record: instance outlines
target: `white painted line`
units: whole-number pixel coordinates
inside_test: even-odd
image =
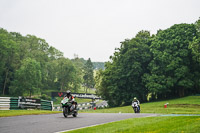
[[[126,119],[125,119],[114,121],[107,122],[93,125],[83,127],[71,129],[62,131],[54,132],[57,133],[61,133],[70,131],[75,130],[81,129],[85,128],[92,127],[105,124],[115,122],[125,120],[130,119],[132,118],[128,118]],[[157,116],[153,114],[149,116],[139,117],[135,117],[138,118],[151,117],[155,117]]]
[[[108,123],[115,122],[117,121],[112,121],[110,122],[102,123],[88,126],[77,128],[67,130],[56,132],[54,133],[61,133],[70,131],[75,130],[81,129],[85,128],[92,127],[105,124]],[[119,121],[120,121],[120,120],[119,119]]]

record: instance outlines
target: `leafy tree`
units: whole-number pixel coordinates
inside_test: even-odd
[[[194,60],[195,60],[199,62],[200,62],[200,37],[196,38],[198,37],[194,37],[192,42],[190,43],[189,48],[192,49],[192,53],[195,55],[193,56]]]
[[[147,71],[148,73],[147,66],[151,58],[151,54],[149,48],[149,47],[151,43],[151,37],[149,32],[147,31],[142,31],[137,34],[135,38],[128,40],[128,39],[123,42],[122,43],[120,48],[115,50],[114,56],[111,57],[111,62],[107,62],[105,66],[106,68],[103,74],[101,86],[101,88],[99,92],[104,99],[108,100],[109,105],[112,106],[126,105],[130,104],[133,98],[133,97],[137,96],[141,101],[146,101],[147,96],[148,92],[144,85],[142,81],[142,77]]]
[[[83,75],[84,82],[83,82],[86,88],[86,92],[87,94],[87,89],[90,88],[94,87],[94,82],[93,69],[93,65],[90,58],[89,58],[85,64],[83,69],[84,71],[84,77]]]
[[[17,44],[13,39],[14,37],[9,33],[5,30],[4,29],[0,29],[0,61],[1,59],[0,66],[0,75],[1,73],[0,82],[0,88],[2,88],[2,92],[3,96],[7,91],[7,93],[9,92],[9,88],[10,82],[13,77],[13,72],[14,72],[16,67],[17,67],[18,55],[16,53],[18,50]]]
[[[191,50],[188,49],[189,44],[196,35],[196,30],[194,25],[192,24],[177,24],[163,31],[159,30],[155,38],[153,40],[150,49],[153,54],[153,58],[151,62],[149,64],[150,73],[145,75],[143,79],[143,80],[146,84],[146,86],[152,94],[158,98],[163,98],[179,95],[179,96],[183,96],[185,95],[185,91],[189,92],[193,87],[194,85],[193,78],[194,76],[192,72]]]
[[[96,93],[98,95],[102,94],[100,93],[101,89],[101,85],[102,83],[103,73],[104,71],[101,69],[100,69],[96,71],[96,74],[94,79],[95,83]]]
[[[79,68],[78,65],[74,65],[70,60],[63,57],[63,53],[53,47],[48,45],[48,44],[45,40],[32,35],[23,36],[19,33],[13,32],[8,32],[4,29],[0,29],[0,61],[1,59],[0,66],[0,91],[4,94],[9,94],[9,92],[21,95],[26,95],[24,94],[28,93],[19,86],[28,86],[24,84],[20,85],[21,81],[19,77],[25,74],[24,70],[25,70],[25,63],[27,59],[34,60],[40,64],[41,80],[41,84],[38,84],[37,87],[33,86],[33,88],[40,88],[43,92],[49,89],[63,88],[68,88],[76,90],[80,87],[81,82],[81,78],[82,68]],[[15,91],[21,89],[21,92]],[[11,85],[12,82],[12,87]]]
[[[72,61],[76,68],[76,75],[77,75],[75,79],[74,78],[73,89],[74,92],[78,92],[78,90],[81,86],[81,85],[83,82],[83,69],[84,65],[83,61],[79,58],[78,59],[78,55],[73,59],[72,60]]]
[[[58,75],[57,73],[58,82],[60,86],[60,91],[62,91],[68,89],[69,89],[70,85],[72,85],[73,84],[75,79],[77,75],[75,66],[73,64],[69,59],[64,58],[60,58],[59,57],[57,66],[58,70]]]
[[[24,60],[23,59],[21,67],[16,71],[15,75],[15,79],[12,83],[11,92],[13,95],[25,95],[29,93],[30,98],[33,93],[41,91],[40,90],[39,86],[41,83],[41,70],[40,63],[33,59],[29,58],[28,58]]]
[[[194,40],[190,43],[189,48],[192,49],[192,53],[194,54],[194,58],[193,56],[194,60],[198,60],[196,61],[200,62],[200,18],[195,24],[197,32],[197,36],[192,39]]]

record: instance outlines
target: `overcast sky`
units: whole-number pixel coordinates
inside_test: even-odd
[[[0,27],[10,31],[18,32],[24,35],[30,34],[44,39],[52,46],[63,52],[64,56],[71,59],[75,54],[86,59],[91,58],[92,61],[108,61],[110,56],[114,54],[114,49],[120,47],[120,42],[127,38],[132,38],[141,30],[148,30],[154,35],[158,29],[164,29],[168,28],[174,24],[185,23],[194,23],[200,16],[200,0],[0,0]]]

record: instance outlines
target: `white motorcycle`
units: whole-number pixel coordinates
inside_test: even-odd
[[[137,102],[133,102],[132,105],[133,109],[135,113],[140,113],[140,111],[139,106]]]

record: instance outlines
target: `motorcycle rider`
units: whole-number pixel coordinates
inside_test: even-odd
[[[72,91],[68,90],[67,89],[66,94],[67,95],[63,96],[68,98],[71,103],[72,101],[72,105],[70,109],[71,111],[75,108],[76,110],[76,107],[77,103],[76,103],[74,98],[71,94],[71,92]]]
[[[135,101],[138,105],[138,109],[140,110],[140,104],[139,99],[138,101],[136,97],[135,96],[132,102],[132,105]]]

